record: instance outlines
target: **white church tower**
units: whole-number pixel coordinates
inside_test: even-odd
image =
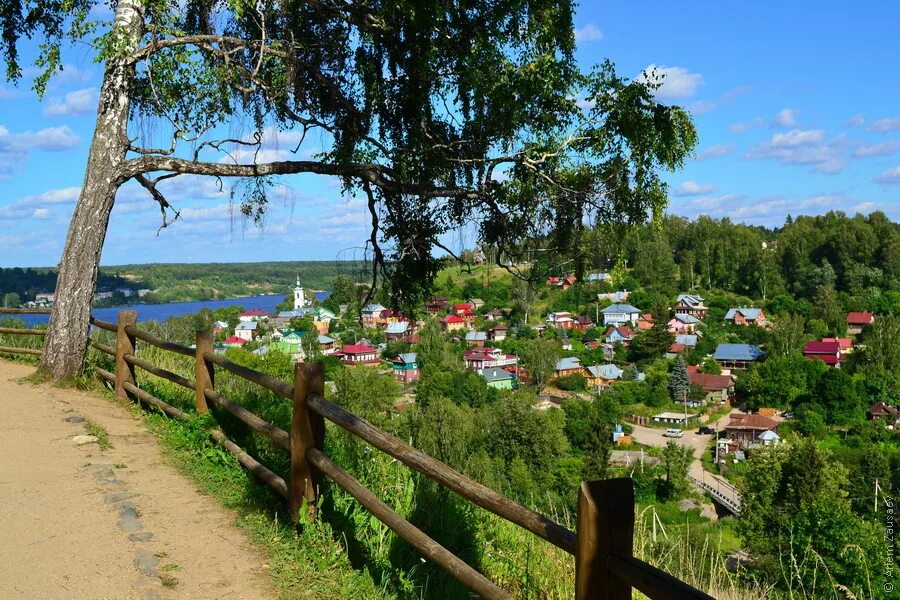
[[[299,275],[298,273],[296,284],[294,290],[294,309],[298,310],[305,307],[305,303],[304,290],[300,284]]]

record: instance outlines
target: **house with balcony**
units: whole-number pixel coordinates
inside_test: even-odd
[[[346,365],[375,365],[379,364],[378,352],[377,348],[367,344],[360,344],[345,345],[334,354]]]
[[[667,324],[668,331],[675,334],[691,334],[695,332],[701,320],[691,314],[683,313],[681,314],[676,314]]]
[[[709,310],[704,303],[704,298],[698,295],[686,294],[680,294],[677,299],[674,309],[676,314],[690,315],[698,319],[704,319],[708,314]]]
[[[617,326],[629,323],[636,324],[640,318],[641,312],[638,308],[626,303],[615,303],[605,308],[600,311],[603,316],[604,325],[610,325]]]
[[[588,387],[593,388],[607,388],[615,382],[620,380],[624,372],[621,368],[613,364],[605,364],[601,365],[595,365],[584,367],[584,375],[586,378]]]
[[[518,361],[518,356],[511,354],[506,354],[501,350],[497,348],[487,347],[476,347],[465,351],[463,357],[466,368],[470,370],[479,370],[487,368],[500,367],[514,367]]]

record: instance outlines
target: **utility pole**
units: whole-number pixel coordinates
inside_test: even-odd
[[[876,515],[878,510],[878,495],[880,491],[880,487],[878,478],[876,478],[874,485],[874,508]]]

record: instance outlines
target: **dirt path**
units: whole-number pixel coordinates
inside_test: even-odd
[[[196,490],[192,483],[167,464],[156,441],[130,412],[93,393],[16,382],[31,373],[32,367],[0,360],[0,598],[92,599],[253,599],[274,597],[263,573],[266,560],[232,523],[235,517]],[[78,446],[73,437],[86,434],[84,419],[95,421],[109,432],[110,449],[101,450],[95,442]]]

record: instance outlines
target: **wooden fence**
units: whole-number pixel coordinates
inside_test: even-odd
[[[91,319],[92,326],[116,334],[114,347],[91,341],[92,347],[115,358],[115,373],[96,367],[96,374],[113,385],[116,395],[157,409],[174,419],[187,420],[190,416],[138,387],[137,368],[194,391],[196,413],[205,414],[212,403],[290,454],[289,476],[287,482],[251,456],[217,429],[210,432],[214,441],[236,457],[240,464],[286,500],[292,520],[297,520],[300,510],[307,510],[312,519],[323,478],[327,478],[349,494],[392,531],[479,596],[490,599],[510,599],[509,594],[402,517],[324,453],[325,419],[480,507],[523,528],[576,557],[575,599],[629,600],[635,588],[653,600],[696,600],[713,598],[632,555],[635,517],[633,483],[627,478],[582,483],[579,490],[577,520],[578,534],[482,485],[324,398],[324,374],[320,363],[297,363],[293,382],[287,382],[237,364],[214,353],[212,332],[198,331],[194,348],[162,340],[137,328],[135,311],[120,311],[117,324]],[[215,391],[215,370],[222,369],[293,401],[293,410],[290,431],[285,431]],[[138,341],[195,359],[195,378],[191,380],[140,359],[136,350]],[[0,328],[1,334],[44,335],[43,330]],[[40,356],[40,350],[0,346],[0,353],[22,353]],[[0,309],[0,314],[47,313],[37,309]]]

